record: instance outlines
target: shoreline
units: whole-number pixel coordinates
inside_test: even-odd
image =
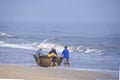
[[[57,67],[59,68],[46,68],[42,67],[30,66],[14,65],[16,64],[12,65],[14,64],[0,64],[0,79],[16,79],[31,80],[119,80],[113,77],[112,76],[111,74],[100,72],[93,71],[81,70],[64,69]]]
[[[87,71],[98,72],[110,74],[113,76],[111,77],[118,78],[119,78],[119,71],[106,70],[100,69],[93,69],[81,68],[77,68],[69,67],[65,68],[64,66],[59,66],[59,69],[63,69],[67,70],[65,69],[70,70],[76,70],[74,71],[78,70],[83,71]],[[2,64],[5,65],[14,65],[25,66],[32,67],[36,67],[36,64],[32,65],[34,64],[29,65],[29,64],[24,65],[26,64],[10,64],[6,63],[8,64]],[[43,68],[48,68],[46,67],[40,67]],[[2,65],[1,63],[0,65]],[[53,66],[53,68],[54,68],[54,67]]]

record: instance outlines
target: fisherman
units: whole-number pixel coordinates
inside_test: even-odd
[[[50,67],[52,67],[54,63],[55,64],[57,68],[58,65],[56,59],[57,59],[56,55],[57,57],[57,53],[55,47],[56,46],[53,46],[51,51],[49,52],[48,57],[52,57],[52,60],[50,64]]]
[[[43,55],[42,51],[44,47],[42,46],[40,46],[38,50],[37,50],[35,54],[37,59],[37,66],[39,66],[40,62],[40,56],[44,56],[44,53]]]
[[[64,49],[62,53],[62,56],[64,56],[64,66],[66,67],[70,65],[69,60],[69,49],[68,51],[67,46],[64,46]]]

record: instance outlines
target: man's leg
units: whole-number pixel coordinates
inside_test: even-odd
[[[51,62],[50,67],[52,67],[53,63],[54,62]]]
[[[37,62],[37,66],[41,66],[39,65],[40,63],[40,58]]]
[[[55,64],[57,68],[58,66],[57,62],[56,61]]]

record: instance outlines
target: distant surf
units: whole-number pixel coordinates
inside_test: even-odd
[[[12,37],[14,35],[10,35],[6,33],[0,32],[0,36]]]

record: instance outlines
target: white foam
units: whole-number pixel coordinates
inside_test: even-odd
[[[58,52],[62,52],[62,51],[64,48],[65,47],[58,44],[51,43],[45,42],[41,43],[36,47],[40,46],[44,46],[44,47],[46,51],[50,51],[52,46],[55,46],[57,51]]]
[[[23,49],[36,50],[36,48],[32,46],[35,45],[35,43],[29,44],[23,44],[25,43],[17,44],[7,43],[3,41],[0,41],[0,46],[3,47],[18,48]]]
[[[0,36],[8,36],[9,37],[14,35],[10,35],[6,33],[0,32]]]
[[[85,51],[85,53],[94,54],[98,55],[102,55],[104,50],[94,49],[87,48]]]
[[[86,53],[97,52],[99,52],[99,50],[95,49],[91,49],[87,48],[85,52]]]
[[[28,43],[24,44],[26,43],[17,44],[9,43],[2,41],[0,41],[0,46],[3,47],[17,48],[24,49],[33,50],[37,50],[40,45],[41,47],[41,45],[44,46],[45,49],[42,50],[46,51],[50,51],[51,50],[51,46],[55,45],[56,47],[57,52],[62,52],[62,51],[64,48],[65,47],[58,44],[50,43],[46,43],[48,42],[45,43],[46,42],[41,43],[38,45],[38,43],[37,42],[33,43]]]
[[[74,47],[75,51],[77,51],[82,53],[91,54],[102,55],[104,50],[92,48],[85,47],[81,45],[79,46],[75,48]]]
[[[63,51],[64,47],[63,45],[57,44],[50,42],[48,42],[48,39],[45,40],[40,43],[39,42],[29,43],[19,43],[21,44],[15,43],[17,44],[13,43],[10,43],[2,41],[0,41],[0,46],[3,47],[18,48],[22,49],[37,50],[39,46],[43,46],[45,49],[42,50],[45,51],[50,51],[52,46],[55,46],[56,47],[56,51],[61,53]],[[94,49],[86,48],[82,46],[75,47],[73,46],[68,46],[68,49],[70,53],[74,52],[75,51],[88,54],[92,54],[99,55],[103,54],[102,51],[104,50]]]
[[[80,47],[79,45],[76,49],[76,51],[83,52],[84,52],[85,48],[84,47],[80,45]]]
[[[37,47],[42,46],[44,47],[46,51],[50,51],[51,49],[51,47],[55,46],[56,48],[57,53],[58,52],[62,52],[64,48],[64,46],[59,44],[51,43],[53,42],[48,42],[49,39],[47,39],[45,40],[38,45],[37,46]],[[71,53],[73,51],[73,47],[71,47],[69,46],[68,48]]]

